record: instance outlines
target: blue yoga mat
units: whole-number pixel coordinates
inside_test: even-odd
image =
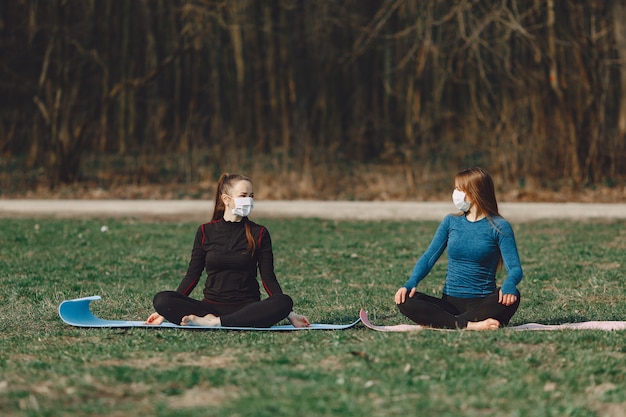
[[[277,325],[267,328],[243,327],[209,326],[200,326],[196,325],[188,326],[183,326],[164,321],[161,325],[148,325],[141,321],[109,320],[100,318],[94,315],[89,307],[92,301],[101,300],[100,295],[62,301],[58,308],[58,312],[61,319],[66,323],[75,327],[92,328],[126,328],[130,327],[149,328],[157,329],[162,328],[173,328],[189,330],[238,330],[261,331],[287,331],[310,330],[340,330],[347,329],[356,325],[360,320],[360,318],[351,323],[342,325],[330,324],[313,324],[309,327],[295,327],[291,324],[287,325]]]

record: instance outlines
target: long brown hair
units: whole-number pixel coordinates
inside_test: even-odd
[[[474,167],[458,172],[455,177],[455,182],[461,190],[468,194],[478,208],[478,215],[483,214],[488,217],[499,216],[498,205],[495,194],[495,188],[492,178],[487,171],[478,167]]]
[[[455,184],[463,191],[469,195],[478,209],[478,215],[484,214],[494,229],[502,233],[493,220],[492,217],[496,216],[501,217],[498,208],[495,192],[494,184],[492,178],[486,170],[478,167],[473,167],[457,173],[455,177]],[[498,263],[498,269],[503,268],[503,260],[501,254]]]
[[[212,217],[212,222],[223,218],[226,207],[221,197],[224,194],[232,196],[231,192],[237,182],[246,181],[252,184],[250,178],[240,174],[233,174],[223,173],[219,178],[216,189],[215,204]],[[245,223],[244,224],[248,246],[246,253],[254,254],[256,247],[256,243],[251,231],[251,229],[247,217],[241,220]]]

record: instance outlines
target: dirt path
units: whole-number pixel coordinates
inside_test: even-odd
[[[212,201],[195,200],[28,200],[0,200],[0,217],[39,218],[49,218],[126,217],[150,219],[204,221],[209,218],[212,210]],[[445,215],[455,210],[451,202],[405,202],[401,201],[371,202],[331,201],[255,201],[255,207],[251,218],[292,218],[296,217],[347,220],[441,220]],[[626,219],[626,204],[564,203],[500,203],[500,210],[503,216],[514,222],[523,222],[544,219],[562,219],[579,220],[602,219]]]

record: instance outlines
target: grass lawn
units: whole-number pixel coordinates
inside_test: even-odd
[[[105,318],[143,320],[152,312],[151,297],[160,290],[174,289],[185,272],[197,223],[159,223],[134,220],[100,220],[0,219],[0,414],[5,416],[298,416],[626,416],[626,345],[624,332],[581,331],[519,332],[505,329],[489,332],[454,331],[450,332],[378,333],[361,326],[342,331],[261,332],[187,331],[164,329],[77,329],[60,322],[56,306],[65,299],[99,294],[103,299],[92,304],[95,313]],[[375,324],[407,323],[394,306],[393,294],[405,280],[434,233],[437,222],[340,222],[303,219],[262,221],[273,235],[277,274],[284,290],[296,301],[296,310],[315,322],[346,323],[354,320],[363,306]],[[594,320],[626,320],[626,221],[604,222],[539,222],[514,225],[525,277],[521,284],[522,304],[511,325],[529,322],[554,323]],[[442,259],[419,289],[438,296],[444,279],[446,261]],[[192,295],[200,298],[200,285]]]

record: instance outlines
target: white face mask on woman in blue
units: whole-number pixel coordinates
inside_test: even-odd
[[[456,208],[464,212],[468,211],[470,207],[470,203],[466,201],[465,202],[466,194],[466,193],[457,189],[455,189],[452,194],[452,199],[454,204]]]

